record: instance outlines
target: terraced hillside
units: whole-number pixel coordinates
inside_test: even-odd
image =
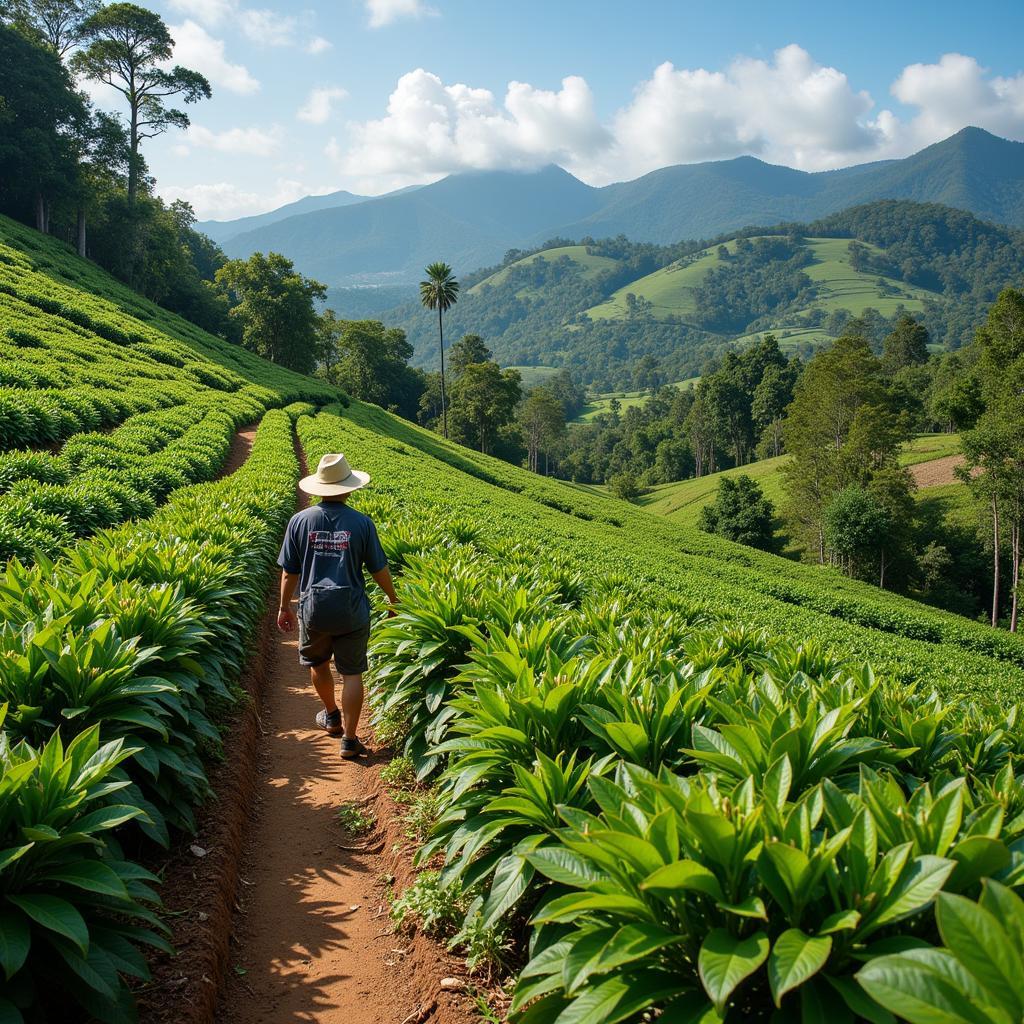
[[[471,949],[495,951],[518,980],[512,1015],[531,1022],[623,1020],[681,1009],[730,1021],[769,1016],[772,1004],[816,1006],[825,1001],[880,1016],[856,979],[875,933],[937,943],[933,900],[941,889],[978,899],[984,878],[1020,882],[1024,791],[1013,770],[1024,735],[1009,707],[1024,694],[1024,640],[820,570],[730,544],[603,495],[580,491],[440,440],[436,435],[255,359],[143,302],[53,242],[4,222],[0,260],[0,343],[2,354],[0,489],[9,543],[19,543],[28,522],[41,525],[38,542],[6,565],[0,584],[0,965],[3,1020],[133,1019],[130,979],[145,987],[150,969],[143,947],[169,948],[156,876],[137,857],[192,830],[226,726],[241,710],[238,689],[302,463],[339,449],[375,479],[356,501],[375,517],[402,595],[398,615],[374,630],[374,712],[379,735],[399,744],[432,809],[419,839],[425,871],[404,907],[441,906]],[[352,975],[346,933],[386,863],[333,837],[336,807],[312,808],[325,837],[312,870],[296,835],[262,879],[318,937],[270,941],[266,971],[247,975],[274,999],[305,988],[317,1013],[347,979],[366,1019],[375,1019],[377,992]],[[171,1018],[210,983],[202,970],[147,993]],[[378,980],[402,971],[391,937],[371,949],[379,926],[370,914],[359,923]],[[780,972],[802,926],[821,977]],[[235,858],[187,849],[187,887]],[[762,951],[726,984],[695,964]],[[309,874],[330,879],[325,904],[303,902]],[[789,869],[814,864],[826,881],[810,889]],[[276,734],[292,753],[305,735],[286,723]],[[309,712],[288,650],[297,715]],[[300,952],[301,971],[282,977],[280,960]],[[804,898],[798,928],[791,905]],[[561,967],[587,961],[584,975]]]

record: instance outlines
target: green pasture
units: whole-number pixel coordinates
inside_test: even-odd
[[[468,294],[477,294],[486,286],[497,287],[506,280],[512,268],[528,266],[541,258],[553,263],[564,256],[580,266],[584,278],[590,279],[604,271],[615,267],[618,261],[612,258],[589,254],[585,246],[575,245],[552,248],[521,259],[501,269],[470,288]]]
[[[636,391],[630,391],[608,392],[595,396],[585,404],[583,409],[573,422],[582,423],[592,422],[598,415],[611,413],[611,403],[616,398],[620,404],[620,411],[624,412],[627,408],[641,406],[655,393],[649,389]],[[696,385],[702,379],[699,375],[675,382],[671,386],[679,388],[683,388]]]

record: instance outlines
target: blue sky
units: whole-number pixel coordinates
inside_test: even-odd
[[[1024,3],[778,3],[540,0],[340,0],[334,3],[289,4],[242,0],[162,0],[155,4],[177,40],[176,60],[208,74],[214,99],[188,108],[194,127],[148,142],[146,154],[162,195],[190,200],[201,217],[232,218],[272,208],[300,196],[340,188],[371,194],[473,168],[529,168],[555,161],[594,185],[629,178],[668,164],[747,154],[810,170],[905,155],[972,123],[1024,141],[1024,61],[1018,43],[1024,27]]]

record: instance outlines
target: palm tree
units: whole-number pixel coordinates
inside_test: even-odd
[[[448,438],[446,404],[443,329],[443,313],[458,301],[459,283],[454,278],[452,268],[444,262],[433,262],[425,268],[426,279],[420,283],[421,302],[426,308],[438,310],[440,357],[440,375],[443,437]]]

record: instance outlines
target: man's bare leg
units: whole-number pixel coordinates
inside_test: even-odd
[[[342,679],[342,714],[344,729],[344,738],[356,738],[364,697],[362,674],[343,674]]]
[[[327,712],[331,713],[337,710],[337,705],[335,695],[335,681],[330,660],[310,668],[311,681]]]

